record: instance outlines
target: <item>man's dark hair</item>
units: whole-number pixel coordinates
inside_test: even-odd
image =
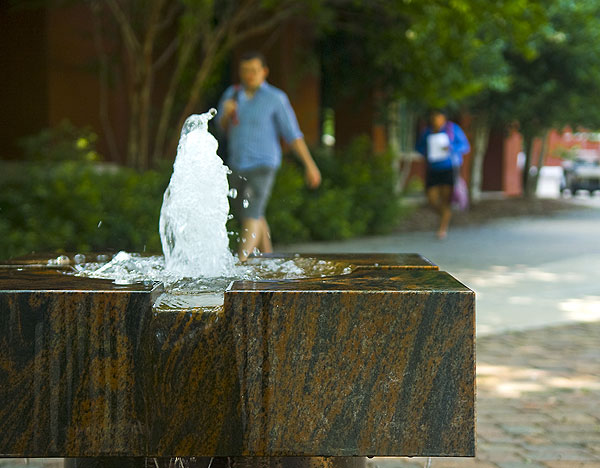
[[[443,115],[447,117],[448,116],[448,112],[446,109],[437,107],[435,108],[430,108],[428,112],[428,116],[439,114]]]
[[[246,51],[248,52],[243,53],[240,58],[240,62],[248,61],[249,60],[258,59],[260,60],[263,67],[267,67],[267,63],[264,54],[259,51]]]

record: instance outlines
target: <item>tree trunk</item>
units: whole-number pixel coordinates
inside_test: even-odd
[[[533,142],[536,137],[528,132],[523,132],[523,141],[525,157],[525,163],[523,168],[522,179],[522,184],[523,194],[525,198],[531,198],[533,194],[532,195],[531,178],[531,168],[532,158]]]
[[[175,100],[175,95],[181,79],[182,73],[188,64],[194,47],[193,42],[188,40],[182,45],[183,49],[178,58],[176,67],[169,83],[169,86],[163,102],[159,117],[159,121],[154,144],[154,149],[152,161],[154,165],[161,159],[165,157],[165,143],[167,139],[167,132],[171,118],[172,111]]]
[[[121,157],[116,140],[109,113],[108,81],[109,69],[107,53],[104,47],[103,40],[102,13],[102,7],[98,1],[90,2],[90,8],[92,12],[93,29],[94,45],[98,54],[99,64],[99,113],[103,134],[108,147],[109,158],[114,162],[121,161]]]
[[[139,147],[139,128],[140,102],[140,98],[139,83],[133,83],[129,94],[130,98],[129,106],[130,108],[127,153],[127,162],[129,167],[137,167],[138,163]]]
[[[188,100],[185,107],[181,113],[175,127],[178,130],[180,130],[188,116],[194,112],[198,103],[201,91],[213,68],[216,52],[215,48],[211,48],[202,61],[202,64],[196,75]],[[165,149],[165,154],[175,154],[179,138],[179,132],[175,132],[168,145]]]
[[[142,68],[141,71],[140,108],[139,137],[140,141],[139,146],[138,169],[148,169],[150,165],[150,132],[151,100],[154,77],[153,62],[154,49],[162,11],[165,4],[165,0],[156,0],[152,6],[152,10],[146,28],[146,33],[144,38],[140,63]]]
[[[164,0],[154,0],[134,5],[130,2],[118,0],[96,0],[94,5],[107,8],[119,29],[126,53],[128,65],[127,73],[129,104],[129,123],[126,162],[133,167],[145,169],[165,155],[175,153],[179,134],[175,131],[172,139],[169,134],[170,125],[176,120],[175,129],[179,130],[188,116],[195,111],[206,83],[219,59],[235,45],[252,36],[268,31],[301,10],[301,2],[283,1],[279,3],[277,9],[265,10],[260,2],[253,1],[241,2],[225,2],[225,9],[215,17],[215,2],[198,2],[196,6],[183,3],[180,10],[175,3]],[[161,108],[155,134],[151,118],[154,75],[157,69],[165,63],[178,48],[181,52]],[[178,115],[174,115],[176,98],[184,71],[198,55],[198,46],[202,49],[202,61],[196,73],[183,111]],[[194,20],[192,25],[188,24],[187,32],[167,40],[161,32],[168,31],[177,14],[188,14]],[[160,44],[168,44],[156,58],[155,53]],[[165,14],[164,7],[170,4],[172,8]]]
[[[530,183],[533,196],[537,193],[537,189],[541,170],[545,164],[545,160],[547,155],[549,135],[550,131],[546,130],[542,138],[542,145],[538,156],[537,167],[537,171],[532,175]]]
[[[481,198],[483,174],[483,166],[489,140],[490,127],[486,117],[474,118],[473,133],[473,150],[471,162],[471,174],[469,190],[470,199],[472,203],[477,203]]]
[[[412,166],[412,155],[414,154],[415,138],[415,134],[414,129],[416,117],[414,112],[410,111],[404,101],[393,101],[388,108],[388,144],[394,156],[393,161],[394,172],[396,177],[395,186],[395,193],[400,194],[405,190]]]

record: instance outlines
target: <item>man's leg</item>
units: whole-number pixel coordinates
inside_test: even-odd
[[[240,261],[244,261],[257,249],[264,253],[268,253],[272,252],[272,245],[270,237],[270,230],[264,214],[276,173],[276,169],[266,168],[260,168],[255,170],[247,172],[243,174],[245,183],[241,194],[242,198],[241,208],[239,213],[242,219],[240,242],[238,250],[238,254]]]
[[[240,261],[245,261],[251,253],[252,254],[262,240],[264,225],[261,219],[247,218],[242,221],[242,229],[238,251],[238,256]]]
[[[265,217],[261,217],[260,220],[262,224],[262,235],[258,246],[259,250],[263,253],[270,253],[273,251],[271,239],[270,229],[268,225],[267,221]]]
[[[244,261],[257,249],[263,253],[272,253],[272,246],[269,227],[266,218],[262,217],[258,219],[248,218],[243,221],[242,230],[238,252],[239,261]]]

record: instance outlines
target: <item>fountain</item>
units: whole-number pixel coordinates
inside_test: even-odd
[[[333,457],[349,467],[348,457],[381,456],[474,456],[474,292],[418,254],[268,255],[253,257],[242,268],[293,265],[294,275],[243,277],[219,292],[212,286],[189,290],[179,286],[197,259],[183,269],[170,265],[167,252],[178,258],[178,233],[185,233],[185,227],[168,228],[168,206],[178,205],[172,186],[165,195],[161,225],[167,244],[164,269],[174,280],[166,285],[155,278],[120,281],[83,275],[73,254],[58,260],[54,255],[17,259],[0,264],[0,457],[134,457],[141,461],[149,457],[234,457],[242,465],[286,457]],[[94,271],[101,277],[119,260],[130,268],[139,259],[123,255],[117,260],[100,259]],[[206,120],[198,119],[187,134],[205,132]],[[104,466],[123,466],[119,459],[108,458]],[[214,263],[218,276],[230,274]]]
[[[213,277],[232,274],[234,259],[228,248],[229,241],[226,228],[229,206],[227,200],[228,191],[227,168],[217,154],[217,141],[208,131],[208,121],[216,114],[216,110],[212,109],[208,113],[200,115],[191,115],[184,123],[179,143],[172,176],[168,187],[165,192],[160,217],[159,228],[164,255],[166,269],[173,273],[189,277]]]

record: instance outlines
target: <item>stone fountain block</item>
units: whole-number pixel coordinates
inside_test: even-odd
[[[31,266],[27,268],[6,268],[0,271],[0,451],[4,456],[49,457],[82,454],[141,452],[144,414],[140,410],[143,399],[138,390],[144,355],[142,351],[144,332],[150,326],[152,305],[161,290],[153,285],[116,286],[110,281],[68,276],[57,270]]]
[[[209,294],[165,295],[157,284],[115,285],[111,281],[74,277],[36,261],[14,262],[0,267],[0,455],[24,457],[145,456],[318,456],[385,455],[474,456],[474,293],[421,256],[408,254],[325,256],[328,260],[350,264],[353,272],[337,276],[233,283],[221,299]]]

